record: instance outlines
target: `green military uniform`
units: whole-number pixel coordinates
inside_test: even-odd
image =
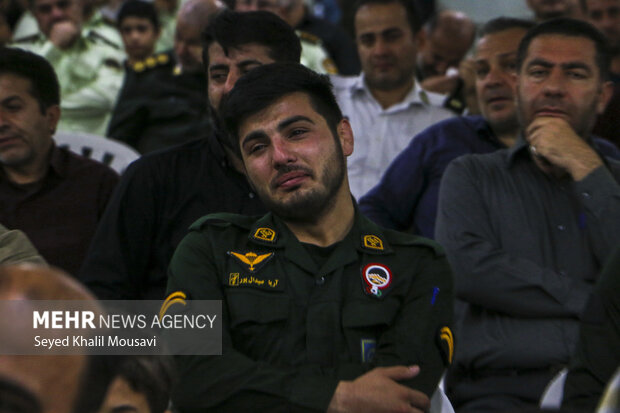
[[[168,293],[183,291],[190,299],[223,300],[223,354],[219,356],[195,356],[179,357],[179,386],[173,393],[173,401],[181,412],[228,411],[325,411],[340,380],[352,380],[377,366],[420,364],[420,375],[404,383],[430,396],[452,357],[454,343],[450,329],[453,311],[453,289],[450,268],[440,246],[429,240],[380,228],[359,213],[349,234],[322,257],[316,246],[302,245],[280,219],[269,213],[260,219],[229,214],[209,215],[197,221],[177,249],[170,266]]]
[[[312,34],[301,31],[296,31],[296,33],[300,39],[302,50],[300,61],[301,64],[313,70],[318,73],[329,74],[337,74],[338,72],[337,68],[333,60],[329,56],[320,38]]]
[[[100,10],[96,10],[88,21],[84,23],[83,29],[93,31],[106,40],[111,43],[120,50],[124,50],[124,45],[119,31],[115,24],[107,18],[104,15]]]
[[[82,34],[71,48],[63,51],[57,48],[40,33],[15,42],[13,46],[28,50],[44,57],[51,63],[58,77],[61,90],[61,118],[58,126],[59,130],[84,132],[101,135],[105,134],[108,122],[123,80],[122,62],[124,58],[124,52],[93,30],[83,30]]]

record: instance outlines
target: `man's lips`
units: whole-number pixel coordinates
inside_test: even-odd
[[[7,137],[0,137],[0,147],[8,146],[13,145],[19,143],[20,139],[17,137],[13,136],[9,136]]]
[[[311,175],[303,170],[295,170],[293,171],[284,173],[280,175],[274,180],[273,187],[277,188],[288,189],[298,186],[307,178]]]
[[[535,112],[535,116],[538,117],[565,117],[567,116],[566,112],[558,108],[550,107],[542,107],[544,108],[537,109]]]

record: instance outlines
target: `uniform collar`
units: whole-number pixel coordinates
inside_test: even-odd
[[[255,222],[251,228],[248,235],[251,244],[277,250],[292,262],[312,273],[320,272],[326,274],[344,265],[358,260],[360,254],[381,255],[393,254],[393,250],[386,238],[381,228],[363,216],[359,211],[356,204],[355,209],[354,224],[352,228],[342,241],[340,241],[331,255],[322,268],[318,268],[316,264],[307,251],[281,219],[270,212]]]

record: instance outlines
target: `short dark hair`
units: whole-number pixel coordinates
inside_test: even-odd
[[[118,13],[117,20],[117,26],[120,27],[124,19],[128,17],[146,18],[151,22],[154,27],[155,31],[159,31],[160,27],[159,17],[158,16],[157,11],[153,3],[140,0],[126,0],[121,7]]]
[[[209,62],[208,49],[211,44],[218,43],[227,55],[229,49],[236,49],[244,45],[255,43],[267,47],[269,56],[274,60],[280,62],[299,62],[301,55],[301,43],[291,26],[274,14],[266,11],[236,12],[225,9],[215,14],[211,19],[202,36],[203,46],[203,63],[206,71],[208,71]]]
[[[334,96],[331,83],[328,76],[319,74],[299,64],[287,63],[275,63],[258,67],[239,79],[229,94],[223,97],[220,112],[228,138],[232,147],[240,157],[241,153],[238,134],[239,126],[244,120],[266,108],[284,96],[299,92],[308,95],[315,111],[324,117],[333,134],[337,137],[337,125],[342,120],[343,116]]]
[[[580,37],[590,39],[595,45],[595,60],[598,67],[601,79],[604,81],[609,79],[610,69],[610,52],[607,40],[602,33],[593,26],[585,21],[569,18],[556,18],[539,24],[530,29],[521,41],[518,49],[517,62],[517,69],[520,73],[528,51],[531,42],[537,37],[547,35],[558,35],[572,37]]]
[[[60,89],[58,79],[54,70],[50,63],[44,58],[35,54],[21,49],[8,47],[2,47],[0,50],[0,74],[11,74],[22,77],[30,81],[30,93],[38,102],[40,107],[41,113],[45,113],[47,109],[51,106],[60,104]]]
[[[480,37],[512,29],[519,28],[526,30],[529,30],[534,27],[536,23],[530,20],[502,16],[502,17],[495,18],[488,21],[482,28],[480,32]]]
[[[406,17],[413,34],[417,34],[421,27],[421,24],[418,13],[413,0],[357,0],[354,6],[354,10],[353,14],[354,18],[361,7],[371,4],[377,4],[384,5],[396,3],[401,5],[405,9],[406,13]]]
[[[173,382],[173,370],[172,361],[169,357],[158,355],[142,355],[140,356],[129,356],[125,360],[119,367],[117,375],[126,381],[134,391],[144,395],[148,403],[149,407],[151,413],[164,413],[168,408],[171,390]]]

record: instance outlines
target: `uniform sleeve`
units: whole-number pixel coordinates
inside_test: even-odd
[[[578,317],[583,309],[592,288],[589,283],[563,276],[530,260],[516,256],[503,249],[494,233],[489,217],[502,211],[489,211],[480,192],[479,185],[471,169],[470,156],[452,162],[443,177],[440,189],[438,217],[436,229],[436,240],[445,248],[454,272],[457,297],[477,306],[511,315],[525,317]]]
[[[147,274],[152,244],[155,240],[156,224],[155,199],[156,195],[149,173],[142,170],[138,162],[129,166],[112,196],[100,221],[86,258],[80,271],[80,279],[101,299],[127,299],[139,297],[141,293],[140,288]]]
[[[413,224],[413,218],[415,214],[415,210],[423,190],[425,181],[424,170],[424,161],[425,147],[414,138],[405,150],[398,155],[389,167],[377,185],[359,200],[360,210],[370,219],[376,223],[387,228],[403,231],[409,230]]]
[[[187,413],[212,411],[217,412],[261,411],[280,412],[310,412],[325,411],[333,395],[339,380],[334,377],[323,375],[316,369],[311,366],[292,367],[276,366],[251,359],[234,348],[229,329],[229,316],[225,305],[223,305],[222,346],[222,356],[177,356],[179,380],[173,394],[173,403],[181,413]],[[191,232],[183,240],[176,251],[171,262],[167,292],[182,291],[188,294],[188,299],[213,300],[224,300],[223,292],[217,276],[217,269],[207,236],[198,232]]]
[[[455,343],[452,331],[454,308],[454,297],[452,272],[445,255],[426,254],[414,270],[415,280],[411,287],[395,322],[381,338],[378,344],[374,362],[375,366],[420,365],[420,374],[405,383],[413,389],[421,391],[430,397],[435,390],[445,370],[452,361]]]

